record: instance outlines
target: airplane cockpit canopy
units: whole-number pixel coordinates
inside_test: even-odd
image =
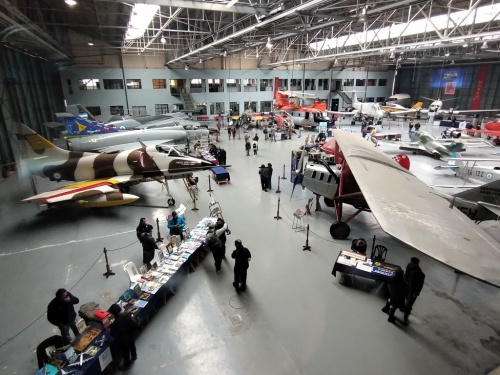
[[[184,157],[186,156],[183,152],[176,148],[172,146],[164,145],[157,145],[156,148],[157,151],[162,153],[166,153],[168,155],[166,156],[177,157]]]

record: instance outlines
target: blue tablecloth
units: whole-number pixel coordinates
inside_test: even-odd
[[[225,180],[230,180],[230,175],[228,171],[223,167],[213,167],[211,169],[215,179],[218,181]]]

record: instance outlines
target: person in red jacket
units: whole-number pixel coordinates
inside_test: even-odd
[[[47,308],[47,317],[48,321],[60,329],[65,345],[69,344],[71,341],[71,337],[69,332],[70,327],[76,337],[80,334],[75,323],[76,313],[74,307],[74,305],[79,303],[79,299],[63,288],[56,291],[56,296],[49,304]]]

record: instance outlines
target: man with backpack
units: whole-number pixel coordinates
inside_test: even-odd
[[[216,229],[216,226],[210,225],[207,235],[206,244],[208,248],[212,253],[214,258],[214,263],[217,275],[222,271],[221,267],[222,259],[224,258],[225,250],[225,246],[220,237],[225,234],[228,227],[227,223],[224,223],[222,226],[218,225],[219,229]]]

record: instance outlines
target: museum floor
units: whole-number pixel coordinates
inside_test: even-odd
[[[302,137],[274,143],[265,142],[261,133],[258,157],[245,156],[243,140],[229,140],[223,132],[219,146],[226,148],[231,181],[228,185],[211,184],[213,198],[219,202],[232,233],[228,238],[228,253],[232,252],[234,240],[239,238],[252,253],[247,290],[237,295],[232,285],[232,259],[223,262],[223,272],[216,275],[211,255],[207,256],[194,273],[185,276],[173,295],[137,339],[138,359],[128,374],[235,374],[239,375],[318,374],[371,375],[394,374],[487,374],[500,364],[500,290],[467,277],[455,274],[453,270],[410,248],[384,233],[370,213],[362,213],[352,222],[350,239],[358,237],[373,238],[390,249],[386,260],[404,267],[412,256],[418,256],[426,276],[426,283],[410,317],[410,325],[390,324],[381,309],[385,302],[368,281],[357,278],[356,287],[343,286],[330,272],[340,250],[349,248],[350,240],[334,241],[327,230],[333,221],[333,209],[327,208],[304,218],[311,230],[309,241],[312,251],[301,251],[306,239],[305,232],[292,229],[293,212],[306,205],[310,192],[297,188],[292,198],[289,170],[291,150],[302,144],[307,133],[302,131]],[[159,218],[161,234],[167,235],[165,217],[172,210],[166,206],[166,195],[160,184],[150,182],[134,187],[131,192],[142,197],[136,204],[108,209],[49,209],[16,202],[32,194],[29,182],[14,175],[0,183],[1,244],[0,249],[0,296],[3,301],[0,335],[0,373],[5,374],[34,374],[36,370],[35,348],[41,341],[59,331],[46,320],[46,307],[58,288],[67,287],[84,303],[94,301],[107,309],[130,284],[122,268],[130,260],[140,265],[143,254],[134,234],[140,216],[152,222]],[[209,213],[208,172],[200,173],[198,211],[192,211],[192,203],[182,181],[172,181],[168,184],[177,204],[184,203],[188,208],[185,215],[188,225],[194,225]],[[449,171],[436,171],[432,168],[441,162],[426,156],[410,155],[412,171],[429,184],[463,184]],[[273,191],[262,192],[257,167],[269,162],[274,166]],[[108,279],[102,276],[105,271],[102,249],[115,250],[109,253],[111,267],[116,274]],[[37,187],[40,192],[59,185],[37,177]],[[285,163],[287,180],[281,180],[281,195],[275,192],[277,176],[281,174]],[[483,227],[499,238],[498,224],[484,223]],[[491,154],[495,149],[482,149],[466,155]],[[275,220],[279,197],[282,220]],[[382,146],[389,154],[397,154],[397,148]],[[390,131],[401,131],[401,125],[392,124]],[[346,215],[355,211],[346,207]]]

